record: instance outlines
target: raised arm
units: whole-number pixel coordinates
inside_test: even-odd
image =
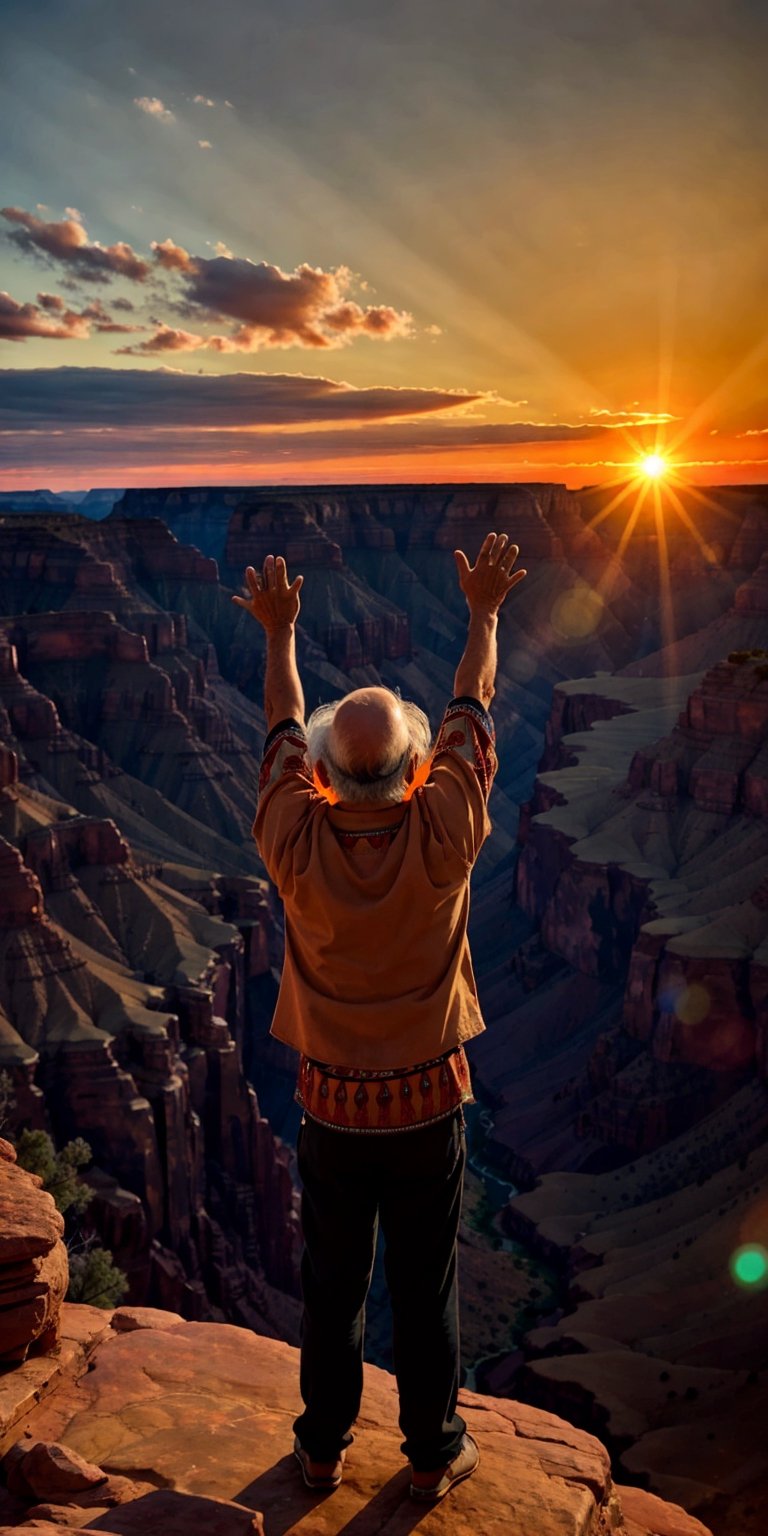
[[[250,565],[246,570],[246,581],[250,594],[248,598],[233,596],[232,601],[247,610],[265,629],[267,648],[264,699],[268,730],[285,719],[293,719],[303,727],[305,706],[303,691],[296,662],[295,628],[300,606],[300,592],[304,576],[298,575],[289,587],[285,561],[282,557],[266,556],[261,576]]]
[[[494,695],[497,664],[497,614],[508,594],[528,573],[523,569],[512,572],[520,548],[509,543],[507,534],[489,533],[484,540],[475,565],[471,566],[462,550],[454,551],[460,585],[468,603],[470,615],[466,646],[455,675],[454,692],[455,697],[470,696],[476,698],[487,709]]]

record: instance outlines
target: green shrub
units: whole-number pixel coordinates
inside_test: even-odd
[[[108,1309],[118,1305],[128,1290],[127,1276],[114,1263],[112,1253],[99,1246],[88,1246],[81,1252],[70,1252],[69,1259],[70,1276],[67,1300]]]
[[[49,1134],[44,1131],[24,1129],[19,1135],[16,1145],[18,1165],[41,1178],[45,1190],[51,1194],[58,1209],[69,1221],[84,1212],[94,1193],[80,1178],[78,1170],[92,1161],[91,1147],[83,1138],[76,1137],[57,1152]],[[69,1274],[68,1301],[110,1308],[118,1304],[129,1289],[128,1277],[115,1265],[112,1253],[97,1243],[95,1236],[82,1239],[76,1234],[68,1241]]]
[[[3,1129],[7,1122],[11,1111],[15,1106],[16,1102],[11,1074],[3,1068],[0,1072],[0,1136],[4,1133]]]
[[[58,1153],[50,1136],[45,1131],[23,1129],[16,1144],[17,1160],[22,1168],[41,1177],[44,1189],[51,1194],[60,1213],[81,1214],[91,1199],[93,1191],[79,1179],[78,1169],[90,1163],[92,1156],[90,1145],[79,1136],[68,1143]]]

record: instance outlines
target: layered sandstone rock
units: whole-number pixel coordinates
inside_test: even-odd
[[[768,551],[761,553],[759,562],[751,575],[737,588],[734,599],[735,612],[739,615],[768,615]],[[762,534],[763,546],[765,541],[765,534]]]
[[[59,1335],[59,1313],[68,1282],[67,1250],[62,1240],[64,1222],[50,1195],[41,1188],[41,1180],[17,1166],[15,1150],[9,1142],[0,1138],[0,1370],[25,1359],[29,1353],[47,1352],[55,1346]]]
[[[517,899],[535,930],[493,987],[484,987],[486,1018],[494,1027],[472,1044],[478,1077],[495,1104],[494,1145],[517,1184],[529,1185],[538,1171],[601,1166],[601,1159],[651,1152],[728,1100],[741,1083],[764,1075],[765,944],[768,937],[763,891],[768,857],[764,825],[751,807],[761,804],[762,682],[749,680],[743,664],[724,666],[741,680],[723,694],[720,668],[696,690],[679,678],[665,685],[666,702],[654,704],[654,683],[632,682],[648,692],[622,695],[623,680],[596,680],[592,728],[558,737],[556,721],[566,718],[563,704],[555,704],[550,743],[565,766],[539,775],[530,811],[522,818]],[[712,802],[717,781],[696,772],[717,740],[747,754],[731,780],[730,798]],[[634,705],[634,714],[604,719],[608,689],[614,700]],[[665,716],[675,729],[653,747],[655,729]],[[580,708],[588,685],[572,684]],[[674,746],[675,776],[669,777],[670,743]]]
[[[648,787],[655,795],[688,795],[700,809],[728,815],[752,808],[745,803],[746,780],[750,785],[748,793],[753,796],[762,777],[762,759],[768,735],[768,653],[759,650],[733,652],[730,658],[708,671],[691,695],[671,736],[638,752],[630,768],[629,787],[636,792]]]
[[[767,554],[766,547],[768,536],[766,529],[766,500],[757,493],[748,502],[746,509],[730,551],[729,564],[734,567],[751,571],[760,563],[761,559],[765,562]]]
[[[768,612],[768,552],[763,552],[753,572],[734,589],[729,602],[719,604],[715,613],[700,625],[680,626],[676,620],[677,637],[622,668],[623,675],[663,678],[678,673],[683,674],[716,666],[731,652],[765,648],[766,639],[766,616]],[[768,505],[763,506],[763,516],[768,519]]]
[[[202,491],[131,493],[136,519],[119,514],[97,526],[73,517],[0,527],[1,604],[30,673],[6,644],[0,832],[19,853],[5,867],[11,893],[40,888],[45,909],[19,929],[5,954],[13,987],[0,1031],[23,1120],[68,1133],[84,1117],[102,1163],[89,1172],[94,1219],[131,1279],[133,1300],[150,1298],[192,1318],[221,1317],[289,1336],[296,1324],[295,1279],[295,1227],[289,1165],[242,1074],[242,1056],[267,1054],[244,1011],[246,996],[267,1012],[280,947],[247,842],[263,716],[233,683],[260,699],[264,656],[256,629],[217,584],[211,557],[224,560],[226,527],[235,511],[275,543],[284,522],[301,538],[292,556],[314,560],[304,591],[299,651],[310,704],[379,677],[426,705],[436,720],[450,692],[466,624],[450,550],[496,524],[518,541],[532,574],[500,626],[502,662],[495,704],[502,766],[491,810],[497,827],[477,876],[492,875],[481,943],[489,1031],[476,1043],[479,1078],[496,1102],[495,1144],[506,1166],[530,1184],[541,1169],[585,1168],[657,1149],[701,1123],[720,1127],[698,1147],[699,1165],[718,1171],[723,1140],[749,1155],[763,1131],[753,1095],[768,1052],[768,967],[760,935],[757,824],[766,804],[765,746],[724,729],[703,743],[700,718],[689,717],[686,749],[634,792],[628,778],[633,758],[671,734],[706,665],[765,642],[761,576],[736,563],[724,571],[745,512],[729,502],[721,522],[728,541],[700,581],[682,583],[674,613],[689,684],[603,678],[558,691],[545,762],[526,821],[519,879],[525,913],[510,906],[516,801],[527,794],[544,739],[550,688],[570,675],[626,663],[659,677],[669,670],[670,651],[643,656],[661,641],[657,547],[645,535],[615,558],[627,517],[591,521],[593,508],[559,487],[353,488],[305,492]],[[21,1021],[49,1014],[59,1056]],[[208,932],[189,916],[193,907],[236,927]],[[710,890],[725,904],[727,931],[712,932]],[[699,944],[734,942],[742,948],[709,962]],[[711,831],[728,802],[736,821],[724,840]],[[688,570],[691,555],[677,536],[671,541],[675,569]],[[708,731],[724,701],[722,689],[704,711]],[[702,984],[708,992],[710,1020],[696,1022]],[[645,917],[668,926],[636,936]],[[705,530],[713,549],[721,527],[714,518]],[[639,989],[623,996],[628,963]],[[254,547],[245,539],[237,557],[251,564]],[[239,587],[242,570],[223,566],[226,578]],[[172,516],[175,539],[155,519]],[[712,811],[694,796],[720,796]]]
[[[560,1256],[570,1273],[570,1303],[559,1322],[535,1330],[526,1338],[527,1367],[514,1378],[515,1390],[599,1433],[632,1476],[650,1478],[654,1490],[700,1513],[711,1509],[716,1530],[758,1532],[768,1504],[768,1490],[759,1427],[766,1412],[760,1343],[768,1323],[768,1288],[739,1281],[733,1258],[747,1246],[765,1242],[766,1108],[756,1089],[742,1090],[738,1104],[716,1111],[695,1132],[637,1160],[620,1175],[547,1174],[535,1191],[512,1200],[506,1219],[508,1230]]]
[[[97,1528],[107,1533],[132,1533],[150,1529],[186,1533],[201,1529],[229,1536],[288,1527],[333,1535],[353,1528],[363,1536],[381,1536],[396,1525],[412,1525],[417,1513],[408,1496],[408,1470],[400,1453],[395,1382],[387,1373],[366,1366],[362,1410],[340,1488],[328,1499],[307,1494],[292,1455],[292,1421],[300,1408],[297,1352],[233,1327],[192,1323],[142,1309],[116,1310],[110,1331],[97,1336],[80,1368],[62,1374],[40,1406],[20,1416],[0,1441],[7,1487],[5,1509],[13,1518],[0,1532]],[[626,1521],[607,1455],[598,1441],[547,1412],[463,1391],[458,1404],[480,1446],[481,1465],[476,1475],[451,1492],[450,1504],[418,1510],[418,1527],[427,1536],[449,1528],[461,1536],[504,1529],[511,1536],[585,1536],[709,1536],[702,1522],[637,1490],[629,1490],[630,1517]]]
[[[517,895],[530,926],[514,939],[515,954],[484,986],[488,1032],[471,1044],[476,1075],[493,1104],[492,1148],[512,1177],[531,1191],[513,1198],[503,1219],[506,1232],[558,1268],[567,1285],[564,1316],[526,1335],[522,1351],[495,1365],[502,1390],[521,1393],[599,1433],[631,1473],[698,1512],[712,1509],[717,1531],[759,1532],[766,1507],[757,1426],[767,1288],[741,1282],[732,1265],[743,1247],[765,1251],[768,1106],[765,1079],[768,842],[763,808],[766,738],[765,657],[746,646],[700,676],[687,679],[599,678],[558,686],[550,718],[547,757],[522,823]]]
[[[0,861],[0,901],[5,900],[0,966],[0,1065],[11,1072],[17,1122],[51,1130],[59,1143],[77,1134],[89,1140],[96,1162],[92,1177],[96,1195],[87,1217],[126,1270],[136,1299],[154,1296],[195,1316],[222,1315],[282,1336],[296,1336],[297,1224],[287,1156],[281,1151],[242,1072],[246,1034],[245,941],[220,912],[243,916],[250,975],[269,968],[268,915],[260,882],[235,876],[208,883],[208,910],[133,861],[130,847],[111,820],[69,816],[53,820],[51,802],[21,787],[0,812],[23,845],[27,863],[15,845],[5,842]]]
[[[186,649],[186,624],[174,616],[130,615],[140,633],[117,622],[112,614],[91,611],[9,616],[1,626],[5,639],[0,676],[0,703],[7,715],[9,736],[23,745],[22,770],[35,772],[67,795],[97,780],[128,772],[172,801],[175,808],[229,839],[239,842],[248,836],[255,802],[256,766],[250,745],[242,739],[208,686],[205,663]],[[167,828],[169,818],[158,811],[158,821]],[[80,796],[83,809],[94,803],[85,795]],[[86,744],[97,735],[99,747]],[[20,670],[20,655],[29,677]]]

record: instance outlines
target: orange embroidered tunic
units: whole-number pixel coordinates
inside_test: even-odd
[[[404,802],[378,809],[332,805],[315,787],[305,755],[305,733],[295,721],[283,721],[270,732],[265,745],[254,834],[267,869],[285,903],[285,964],[271,1033],[301,1052],[296,1098],[314,1118],[351,1130],[397,1130],[433,1120],[472,1098],[463,1043],[483,1029],[467,937],[470,873],[488,831],[487,798],[496,768],[493,723],[475,699],[455,699],[445,712],[425,782]]]

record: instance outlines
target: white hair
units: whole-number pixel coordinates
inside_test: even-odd
[[[342,699],[316,707],[307,721],[307,756],[312,769],[320,759],[325,767],[331,788],[344,802],[364,804],[373,800],[396,804],[401,802],[405,793],[407,772],[414,753],[419,767],[429,758],[432,744],[431,728],[426,714],[413,702],[398,700],[405,719],[408,733],[408,744],[402,753],[395,747],[370,771],[363,773],[354,771],[334,758],[329,747],[329,739],[336,711]]]

